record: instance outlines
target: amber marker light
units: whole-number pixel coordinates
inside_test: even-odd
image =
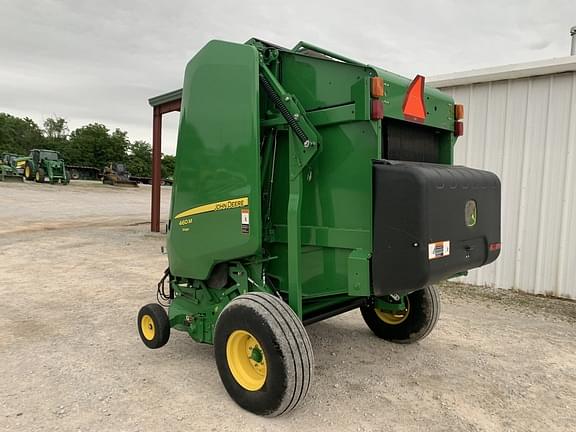
[[[371,97],[376,98],[384,96],[384,82],[382,78],[378,77],[372,77],[371,80]]]
[[[454,118],[456,121],[461,120],[464,118],[464,106],[461,104],[455,104],[454,107]]]

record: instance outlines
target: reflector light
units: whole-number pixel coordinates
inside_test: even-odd
[[[371,80],[371,96],[375,98],[384,96],[384,82],[382,78],[378,77],[372,77]]]
[[[501,243],[493,243],[489,244],[489,251],[493,252],[501,249]]]
[[[463,136],[464,132],[464,127],[462,122],[456,121],[454,124],[454,135],[458,137],[461,136]]]
[[[407,91],[403,105],[403,113],[408,120],[423,121],[426,117],[426,109],[424,99],[424,87],[425,79],[422,75],[417,75],[410,85]]]
[[[454,107],[454,118],[457,122],[457,120],[462,120],[464,117],[464,106],[461,104],[455,104]]]
[[[384,116],[384,110],[382,101],[378,99],[371,99],[371,119],[374,120],[380,120],[385,117]]]

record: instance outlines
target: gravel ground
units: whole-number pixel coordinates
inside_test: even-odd
[[[287,431],[291,430],[314,431],[339,430],[365,431],[572,431],[576,422],[576,303],[511,292],[451,284],[442,285],[443,314],[435,331],[426,340],[408,347],[387,343],[373,337],[356,310],[308,327],[316,358],[315,379],[307,399],[292,414],[276,419],[263,419],[241,410],[230,400],[219,381],[211,346],[197,344],[184,333],[173,332],[169,343],[162,350],[149,350],[140,342],[136,328],[136,314],[141,305],[155,300],[155,285],[168,261],[160,251],[165,236],[148,232],[149,188],[117,189],[96,184],[74,182],[69,186],[0,184],[0,263],[2,310],[0,317],[0,422],[1,431]],[[164,213],[168,207],[169,190],[163,193]]]

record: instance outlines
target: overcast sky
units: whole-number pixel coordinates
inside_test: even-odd
[[[56,115],[67,119],[71,130],[90,122],[102,122],[112,129],[117,127],[127,131],[131,140],[140,139],[151,141],[151,109],[147,103],[147,98],[181,87],[185,64],[208,40],[215,39],[243,42],[254,36],[289,48],[304,40],[350,57],[411,77],[418,73],[428,76],[477,68],[565,56],[569,54],[569,28],[576,23],[576,0],[549,0],[467,1],[463,0],[393,1],[316,1],[308,0],[162,1],[0,0],[0,111],[32,118],[40,124],[48,117]],[[179,114],[171,114],[165,119],[164,152],[174,153]]]

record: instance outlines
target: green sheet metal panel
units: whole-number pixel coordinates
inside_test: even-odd
[[[348,258],[355,248],[372,251],[372,160],[378,158],[379,144],[379,124],[371,125],[369,121],[360,122],[356,121],[318,128],[323,137],[323,148],[304,175],[302,203],[302,242],[303,246],[302,277],[302,290],[304,298],[344,293],[348,293]],[[271,242],[266,245],[272,255],[279,258],[269,262],[267,272],[279,278],[279,288],[282,292],[286,290],[287,273],[286,224],[288,184],[289,177],[288,170],[287,137],[279,133],[271,212],[274,236]]]
[[[301,224],[302,246],[302,296],[306,298],[338,294],[370,295],[369,273],[364,262],[352,259],[359,254],[369,255],[372,250],[372,161],[381,157],[381,121],[360,121],[348,120],[325,126],[317,126],[323,140],[322,149],[304,174]],[[411,80],[372,66],[345,63],[281,50],[279,76],[282,86],[290,93],[294,94],[312,119],[315,111],[343,106],[355,102],[358,109],[358,86],[375,75],[384,78],[386,94],[382,99],[385,116],[405,120],[402,105]],[[280,291],[287,291],[287,227],[286,222],[288,186],[288,142],[286,134],[279,134],[271,212],[273,233],[266,245],[271,255],[279,258],[268,263],[267,273],[278,278]],[[424,93],[427,115],[423,124],[445,131],[441,134],[440,159],[445,163],[451,160],[452,141],[450,131],[453,127],[453,100],[432,87],[425,87]],[[353,272],[351,266],[357,262],[357,269]]]
[[[426,109],[426,118],[420,124],[450,131],[454,131],[454,101],[450,96],[430,86],[425,86],[424,91],[424,101]],[[412,80],[377,67],[372,67],[375,73],[384,80],[385,90],[385,94],[382,100],[384,107],[384,113],[385,117],[393,118],[405,121],[412,121],[405,117],[402,109],[407,90]]]
[[[212,40],[187,64],[184,81],[176,159],[175,180],[172,195],[168,249],[171,273],[176,276],[199,279],[206,279],[215,263],[252,255],[261,249],[261,191],[259,142],[260,138],[259,109],[258,54],[253,46]]]
[[[402,112],[405,95],[412,80],[374,66],[343,63],[324,58],[313,57],[284,51],[280,53],[282,64],[282,83],[286,90],[297,95],[304,108],[308,111],[347,104],[353,101],[352,87],[356,82],[370,77],[379,76],[384,80],[385,94],[381,99],[384,105],[384,116],[410,122]],[[454,105],[453,98],[430,86],[424,86],[424,101],[426,108],[426,118],[421,124],[441,129],[453,131],[454,125],[454,119],[453,115]]]
[[[289,52],[280,52],[281,66],[281,83],[288,92],[295,94],[306,111],[312,111],[317,109],[338,106],[353,102],[352,86],[358,82],[370,76],[371,68],[355,65]]]

